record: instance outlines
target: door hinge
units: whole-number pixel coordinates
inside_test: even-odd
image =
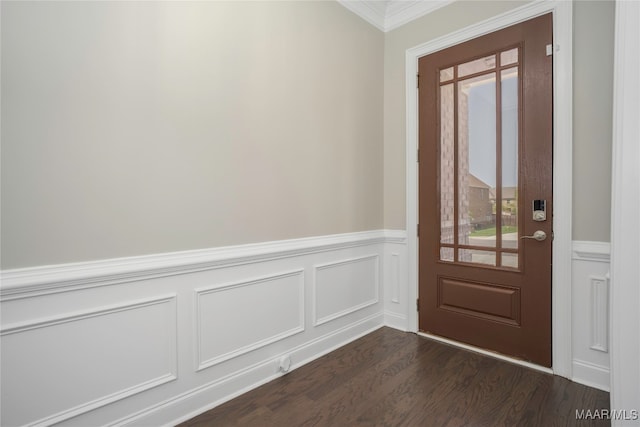
[[[552,56],[553,54],[553,45],[551,44],[547,44],[546,47],[546,55],[548,56]]]
[[[419,149],[418,148],[416,151],[416,162],[418,162],[419,164],[420,158],[419,152],[420,153]]]
[[[416,234],[418,238],[419,236],[419,224],[417,224],[416,227]]]
[[[419,86],[419,74],[416,74],[416,87],[418,90]]]
[[[419,299],[416,299],[416,311],[419,311]]]

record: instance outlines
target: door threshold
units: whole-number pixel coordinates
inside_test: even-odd
[[[417,332],[417,335],[437,341],[470,351],[491,357],[511,363],[522,366],[542,372],[550,374],[554,374],[553,370],[549,368],[529,362],[517,359],[497,353],[477,347],[452,340],[428,333],[421,332]]]

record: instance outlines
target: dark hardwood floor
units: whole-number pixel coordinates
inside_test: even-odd
[[[185,422],[181,426],[411,426],[572,426],[611,425],[607,420],[576,420],[576,411],[609,409],[609,394],[562,378],[447,345],[412,334],[386,328],[382,328],[284,376]]]

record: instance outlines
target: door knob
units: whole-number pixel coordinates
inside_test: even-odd
[[[539,241],[544,241],[547,237],[546,233],[545,232],[541,230],[536,230],[533,235],[529,236],[522,236],[521,239],[533,239]]]

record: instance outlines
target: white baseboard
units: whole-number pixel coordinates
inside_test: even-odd
[[[573,381],[585,385],[609,392],[610,390],[610,371],[608,367],[581,360],[574,359],[573,364]]]
[[[384,311],[384,322],[386,326],[405,332],[409,331],[407,323],[407,316],[401,314],[388,311]]]

